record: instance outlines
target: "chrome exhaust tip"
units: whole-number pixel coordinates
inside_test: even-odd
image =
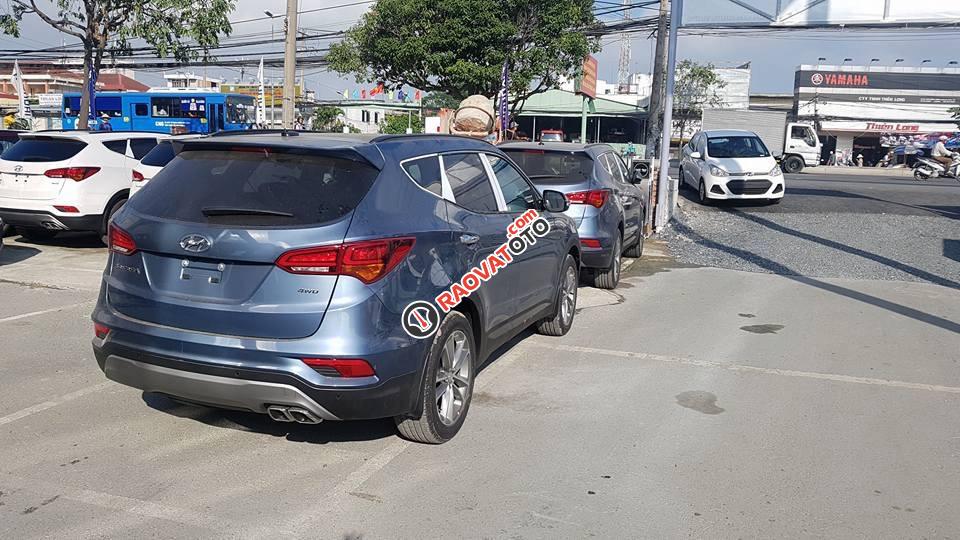
[[[302,424],[317,424],[323,420],[307,410],[299,407],[292,407],[287,410],[288,415],[295,421]]]
[[[287,407],[273,405],[267,407],[267,412],[271,419],[280,422],[291,422],[295,421],[290,415]]]

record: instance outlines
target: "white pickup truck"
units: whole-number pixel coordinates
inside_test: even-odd
[[[705,109],[703,113],[702,130],[746,130],[756,133],[780,163],[783,170],[788,173],[798,173],[806,166],[818,166],[822,147],[813,126],[804,123],[788,122],[788,112],[747,110],[741,109]]]

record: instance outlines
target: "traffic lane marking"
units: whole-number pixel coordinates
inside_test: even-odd
[[[647,353],[567,345],[549,344],[536,341],[527,341],[523,344],[563,352],[574,352],[653,361],[657,362],[725,370],[739,372],[749,372],[770,375],[815,379],[828,381],[898,388],[956,394],[960,394],[960,387],[949,386],[884,379],[824,373],[761,367],[730,363],[726,363]]]
[[[96,303],[96,301],[85,301],[42,310],[0,318],[0,323],[10,322],[47,314],[59,312],[87,305],[92,305]]]

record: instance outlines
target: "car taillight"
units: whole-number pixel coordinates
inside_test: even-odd
[[[109,227],[109,249],[114,252],[124,255],[131,255],[137,251],[137,247],[133,238],[130,234],[112,224]]]
[[[143,174],[135,170],[133,171],[132,172],[132,181],[135,182],[141,182],[145,180],[145,178]]]
[[[277,266],[289,273],[313,275],[344,275],[354,277],[368,284],[376,281],[387,274],[402,261],[413,247],[415,238],[391,238],[385,239],[354,242],[335,246],[327,246],[294,250],[283,254],[276,262]]]
[[[580,240],[582,247],[595,248],[601,248],[601,244],[599,240],[600,239],[582,238]]]
[[[68,178],[77,181],[83,181],[101,170],[100,167],[69,167],[67,168],[58,168],[45,171],[44,175],[50,178]]]
[[[605,203],[611,191],[604,189],[600,190],[595,190],[576,192],[566,194],[567,199],[570,204],[588,204],[597,208],[601,208]]]
[[[362,359],[317,358],[303,358],[302,361],[307,365],[321,373],[326,370],[322,368],[333,368],[342,377],[346,378],[367,377],[375,375],[373,368],[368,362]]]
[[[334,275],[338,273],[338,266],[340,246],[324,246],[324,247],[301,249],[284,253],[276,262],[277,266],[288,272],[296,274],[319,275]]]
[[[98,323],[94,323],[94,330],[96,338],[102,339],[106,338],[110,331],[110,328],[104,325]]]

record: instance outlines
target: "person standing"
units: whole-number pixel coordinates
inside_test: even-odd
[[[101,118],[101,123],[99,127],[99,131],[108,131],[112,132],[113,128],[110,122],[110,117],[108,114],[104,113]]]

